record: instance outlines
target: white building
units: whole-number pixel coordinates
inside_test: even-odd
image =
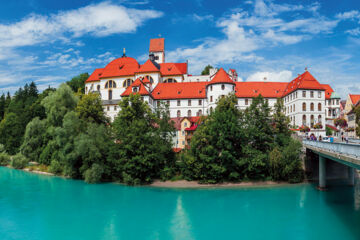
[[[210,74],[203,76],[195,76],[188,74],[188,63],[165,63],[164,38],[150,39],[149,58],[142,66],[133,58],[124,56],[114,60],[104,67],[94,71],[86,82],[86,93],[96,91],[100,93],[106,114],[113,120],[119,111],[118,103],[122,97],[137,93],[154,109],[162,102],[166,102],[169,106],[170,116],[174,118],[179,117],[191,117],[209,114],[216,107],[217,99],[230,93],[235,93],[238,99],[238,107],[243,110],[250,105],[253,98],[261,94],[269,103],[272,108],[276,102],[277,98],[283,98],[286,110],[286,115],[290,117],[292,125],[298,127],[304,125],[311,127],[313,132],[321,135],[325,135],[325,124],[332,124],[332,120],[340,115],[340,99],[333,91],[329,85],[320,84],[307,70],[289,83],[279,82],[239,82],[236,71],[231,69],[227,72],[223,69],[210,69]],[[312,127],[321,122],[322,128],[315,131]]]

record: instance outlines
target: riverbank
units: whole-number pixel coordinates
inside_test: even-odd
[[[202,184],[196,181],[176,180],[178,181],[163,181],[157,180],[148,186],[154,187],[169,188],[229,188],[250,187],[260,187],[275,186],[294,185],[287,182],[263,181],[251,181],[247,182],[231,183],[228,182],[215,184]],[[304,183],[306,182],[301,182]]]

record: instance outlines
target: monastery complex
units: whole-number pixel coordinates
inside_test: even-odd
[[[170,117],[174,119],[180,135],[186,129],[195,124],[197,117],[208,114],[214,110],[218,99],[233,92],[238,99],[238,109],[245,109],[251,104],[252,98],[262,95],[272,108],[276,102],[277,98],[282,98],[285,104],[286,114],[291,119],[291,125],[295,127],[306,126],[310,127],[310,133],[325,136],[325,125],[333,127],[333,119],[340,117],[340,96],[334,92],[330,85],[320,83],[307,69],[290,82],[267,82],[266,80],[259,82],[249,82],[239,81],[236,70],[232,69],[226,71],[222,68],[218,69],[210,69],[209,75],[192,75],[188,73],[188,63],[169,63],[165,61],[165,38],[150,39],[149,58],[142,66],[133,58],[124,55],[112,61],[103,68],[96,69],[87,80],[85,85],[86,93],[93,92],[99,92],[101,96],[106,115],[113,120],[120,109],[118,105],[121,98],[133,94],[140,94],[153,110],[157,108],[162,101],[169,105]],[[178,138],[176,146],[182,148],[185,141]],[[188,123],[181,125],[182,119],[186,119]]]

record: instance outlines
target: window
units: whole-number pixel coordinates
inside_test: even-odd
[[[135,93],[138,92],[138,87],[133,87],[132,91]]]
[[[177,100],[177,106],[181,106],[181,101],[179,100]]]
[[[336,104],[339,105],[339,100],[336,100]]]
[[[107,111],[110,111],[110,106],[107,106]]]
[[[182,131],[182,135],[185,136],[185,131]],[[183,143],[184,145],[184,140]]]
[[[213,102],[213,96],[210,96],[210,102]]]
[[[295,92],[295,97],[297,100],[297,92]]]
[[[310,106],[310,111],[314,111],[314,103],[311,103]]]
[[[225,85],[223,83],[221,86],[222,91],[223,90],[225,89]]]
[[[322,111],[322,107],[321,103],[318,103],[318,111]]]
[[[108,93],[108,100],[112,100],[112,90],[109,90]]]
[[[200,117],[201,115],[202,117],[202,110],[200,110],[198,112]]]
[[[305,101],[302,105],[302,110],[305,111],[306,111],[306,105]]]
[[[306,91],[302,91],[302,97],[305,98],[306,98]]]
[[[184,122],[184,127],[187,127],[187,122]]]
[[[125,88],[126,88],[130,86],[133,82],[133,80],[131,79],[126,79],[125,81],[124,79],[123,86]]]
[[[319,115],[318,117],[318,121],[321,125],[322,123],[322,115]]]
[[[212,88],[212,84],[210,87],[210,91],[214,90]]]
[[[117,109],[117,106],[114,106],[114,111],[118,110]]]
[[[295,113],[295,103],[293,106],[293,110]]]
[[[318,98],[322,98],[320,97],[322,96],[321,91],[318,91]]]
[[[245,105],[248,105],[249,103],[248,99],[245,99]]]
[[[150,83],[153,84],[154,82],[153,78],[149,75],[144,76],[149,79]]]
[[[311,125],[310,123],[311,127],[312,129],[314,125],[314,115],[311,115],[310,120]]]
[[[100,85],[97,85],[97,91],[100,91]]]
[[[313,98],[314,98],[314,91],[310,91],[310,97]]]
[[[185,145],[185,141],[182,141],[182,145]]]
[[[306,115],[303,115],[302,120],[302,125],[305,126],[306,126]]]
[[[176,80],[172,78],[167,78],[169,79],[165,79],[164,82],[165,83],[176,83],[177,81]]]
[[[290,112],[292,112],[292,106],[290,106]]]
[[[198,102],[200,107],[202,104],[202,100],[199,100]]]
[[[190,109],[189,111],[188,109],[188,117],[191,117],[191,113],[192,114]]]
[[[177,117],[180,117],[181,115],[181,111],[179,109],[177,112]]]
[[[191,100],[188,100],[188,106],[191,106]]]
[[[106,82],[105,87],[106,89],[111,88],[116,88],[116,83],[112,80],[110,80]]]

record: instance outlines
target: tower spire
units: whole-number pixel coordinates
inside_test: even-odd
[[[127,49],[123,48],[123,56],[121,57],[126,57],[126,50]]]

